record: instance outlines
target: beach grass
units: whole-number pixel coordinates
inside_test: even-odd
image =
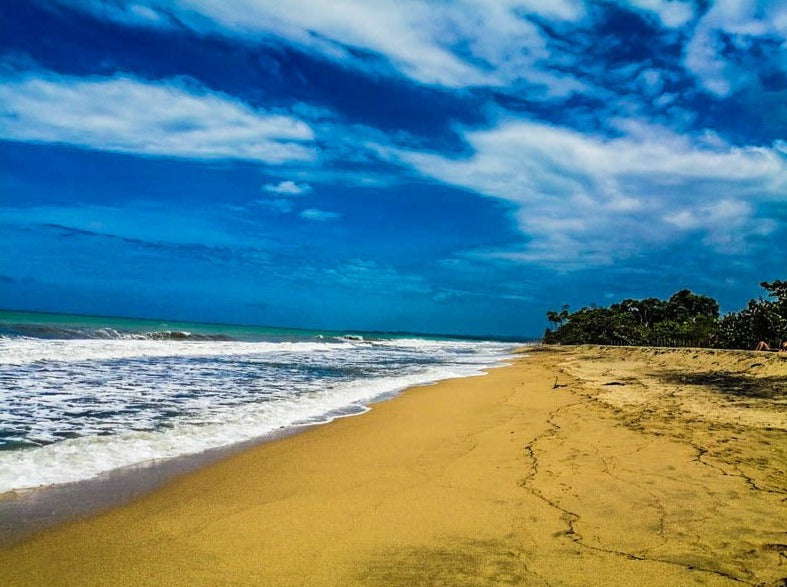
[[[784,354],[684,349],[588,347],[533,347],[510,366],[491,370],[487,376],[452,380],[411,390],[363,414],[260,445],[177,479],[130,504],[90,518],[66,524],[0,550],[0,582],[4,585],[337,585],[782,585],[787,577],[787,358]]]

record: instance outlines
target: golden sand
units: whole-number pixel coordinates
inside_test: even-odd
[[[511,367],[492,370],[488,376],[449,381],[409,391],[362,416],[344,419],[257,447],[180,478],[136,502],[86,520],[64,525],[0,552],[0,585],[407,585],[783,585],[787,571],[787,355],[772,353],[580,347],[531,350]]]

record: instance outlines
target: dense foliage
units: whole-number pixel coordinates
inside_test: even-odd
[[[685,289],[673,294],[667,301],[655,298],[627,299],[607,307],[586,307],[572,313],[564,305],[560,312],[554,311],[547,312],[547,318],[553,326],[545,331],[544,342],[566,344],[589,344],[687,346],[730,348],[753,348],[760,341],[765,341],[774,348],[787,339],[787,281],[778,280],[773,282],[762,282],[761,286],[768,292],[768,299],[750,300],[745,309],[719,317],[719,304],[711,297],[695,294]]]

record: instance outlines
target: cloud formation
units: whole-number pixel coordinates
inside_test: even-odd
[[[340,9],[320,3],[250,0],[220,5],[209,0],[95,2],[91,0],[58,0],[98,18],[125,25],[170,29],[184,26],[199,34],[222,34],[250,43],[283,42],[366,72],[398,73],[421,83],[452,87],[488,86],[512,93],[522,81],[546,88],[545,101],[578,92],[607,104],[594,112],[604,122],[594,124],[579,115],[562,124],[502,112],[500,121],[478,130],[457,129],[469,155],[462,156],[412,147],[420,139],[403,133],[389,134],[341,119],[325,108],[300,106],[300,118],[253,108],[236,98],[177,81],[150,82],[128,77],[78,78],[42,73],[16,77],[0,91],[0,103],[6,111],[5,135],[16,140],[59,142],[136,154],[205,158],[234,158],[289,165],[280,176],[350,185],[353,178],[397,177],[382,173],[369,144],[390,164],[408,166],[424,176],[511,203],[525,244],[501,255],[524,262],[558,263],[566,267],[606,263],[695,234],[710,246],[730,250],[748,236],[766,234],[774,226],[757,202],[778,199],[785,189],[784,157],[778,146],[735,146],[713,132],[682,134],[694,119],[677,92],[677,61],[671,68],[655,67],[643,57],[607,73],[602,60],[589,69],[561,38],[570,30],[586,33],[608,8],[573,0],[557,2],[468,2],[458,5],[414,1],[373,3],[349,0]],[[725,96],[752,81],[730,51],[760,39],[784,35],[787,11],[770,2],[758,8],[751,2],[717,3],[702,11],[689,1],[638,0],[618,3],[667,35],[677,30],[689,38],[683,63],[709,93]],[[311,184],[284,179],[263,186],[263,191],[284,197],[310,193]],[[304,220],[336,220],[338,213],[308,207],[298,213]],[[279,213],[294,213],[295,206],[282,197],[260,203]],[[338,161],[358,168],[340,170],[330,164]],[[386,187],[398,179],[370,185]],[[615,41],[601,36],[599,46]]]
[[[787,192],[787,164],[776,148],[733,147],[716,138],[711,141],[676,134],[667,129],[626,121],[617,121],[624,133],[616,138],[581,133],[571,129],[528,120],[507,120],[490,129],[465,131],[464,137],[473,150],[470,156],[458,158],[427,152],[381,148],[381,153],[412,166],[419,174],[513,203],[518,224],[528,240],[523,249],[500,254],[513,260],[557,265],[566,268],[609,263],[655,246],[663,246],[682,237],[686,231],[697,231],[707,243],[728,249],[748,233],[766,234],[773,229],[773,221],[757,215],[757,203],[782,200]]]
[[[787,87],[787,7],[774,1],[618,0],[464,0],[460,2],[342,0],[339,4],[304,0],[32,0],[17,7],[0,8],[8,32],[0,41],[0,153],[9,162],[0,172],[0,186],[18,199],[0,211],[5,250],[22,259],[23,270],[0,268],[18,280],[72,255],[79,262],[58,264],[65,285],[74,266],[101,286],[132,250],[147,261],[159,246],[164,259],[156,272],[138,263],[140,283],[190,271],[208,287],[253,288],[265,308],[292,307],[283,323],[303,321],[300,306],[320,307],[332,317],[370,312],[372,299],[395,305],[408,293],[402,312],[433,322],[436,307],[461,331],[474,311],[481,329],[494,313],[501,331],[521,329],[511,316],[544,316],[542,307],[573,291],[571,304],[658,293],[652,287],[707,287],[707,292],[746,300],[747,288],[785,264]],[[264,258],[264,279],[240,269],[244,258],[260,269]],[[291,295],[296,288],[305,303],[296,305]],[[197,264],[183,265],[188,250]]]
[[[0,85],[0,138],[35,143],[59,143],[99,150],[140,155],[212,160],[233,159],[272,164],[309,161],[315,158],[314,133],[307,124],[291,116],[253,108],[230,96],[178,80],[148,81],[128,76],[82,78],[46,72],[30,72],[5,77]]]
[[[324,222],[338,219],[341,215],[335,212],[321,210],[313,208],[303,210],[300,214],[301,219]]]
[[[583,19],[585,12],[584,3],[577,0],[488,2],[473,0],[459,4],[410,0],[368,2],[364,0],[345,0],[338,9],[335,4],[300,0],[281,2],[273,0],[245,0],[220,4],[211,0],[168,0],[122,1],[110,4],[94,0],[58,0],[61,4],[89,12],[98,18],[132,26],[167,28],[186,26],[200,34],[222,34],[258,42],[263,35],[357,68],[382,74],[397,72],[421,83],[441,85],[453,88],[482,85],[504,85],[522,77],[560,92],[561,76],[539,65],[539,61],[547,57],[546,36],[525,15],[567,22]]]
[[[687,45],[684,62],[688,70],[694,73],[704,88],[713,94],[724,97],[746,86],[759,85],[758,73],[768,69],[785,71],[785,53],[787,49],[787,4],[776,1],[741,0],[734,2],[713,2],[698,24],[691,39]],[[766,52],[756,51],[757,41],[766,41],[770,49]]]
[[[312,188],[308,183],[303,183],[299,184],[291,180],[283,180],[276,184],[267,184],[263,186],[263,190],[267,192],[283,195],[302,195],[311,192]]]
[[[295,278],[323,284],[330,283],[356,292],[373,290],[383,295],[400,294],[420,294],[427,295],[432,293],[432,287],[422,276],[405,273],[389,265],[379,263],[375,261],[355,258],[326,267],[317,267],[307,264],[295,272]]]
[[[685,25],[694,17],[694,6],[691,1],[681,0],[628,0],[626,1],[620,1],[621,6],[631,6],[656,16],[662,25],[669,28],[677,28]]]
[[[96,0],[56,0],[61,4],[91,13],[95,17],[129,26],[160,28],[187,27],[200,34],[221,34],[256,42],[263,40],[283,42],[354,67],[379,73],[395,71],[421,83],[457,88],[472,86],[506,86],[521,81],[545,87],[550,94],[563,94],[585,87],[576,76],[559,73],[568,62],[552,62],[552,39],[533,20],[548,21],[553,31],[564,26],[582,28],[589,26],[589,14],[600,7],[578,0],[542,2],[531,0],[489,2],[472,0],[459,4],[415,0],[385,1],[345,0],[338,10],[335,4],[297,0],[278,2],[274,0],[242,0],[224,4],[209,0],[121,0],[112,3]],[[688,47],[685,63],[708,91],[724,95],[739,84],[735,78],[748,72],[725,57],[724,36],[743,44],[749,38],[786,34],[787,12],[782,2],[745,0],[740,2],[714,2],[699,20]],[[695,4],[686,0],[618,0],[622,9],[634,10],[669,30],[688,27],[697,16]]]

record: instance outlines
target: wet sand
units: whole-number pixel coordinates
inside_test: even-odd
[[[490,374],[413,389],[359,417],[343,419],[256,447],[180,477],[132,503],[85,520],[63,525],[0,551],[0,582],[4,585],[627,585],[784,585],[787,570],[787,355],[774,353],[581,347],[532,349],[513,366],[492,370]]]
[[[145,462],[109,471],[96,477],[75,482],[7,492],[0,494],[0,548],[15,544],[40,531],[63,523],[94,515],[130,502],[157,489],[176,477],[196,470],[263,443],[298,433],[308,427],[302,426],[282,429],[253,440],[208,450],[203,452]]]

